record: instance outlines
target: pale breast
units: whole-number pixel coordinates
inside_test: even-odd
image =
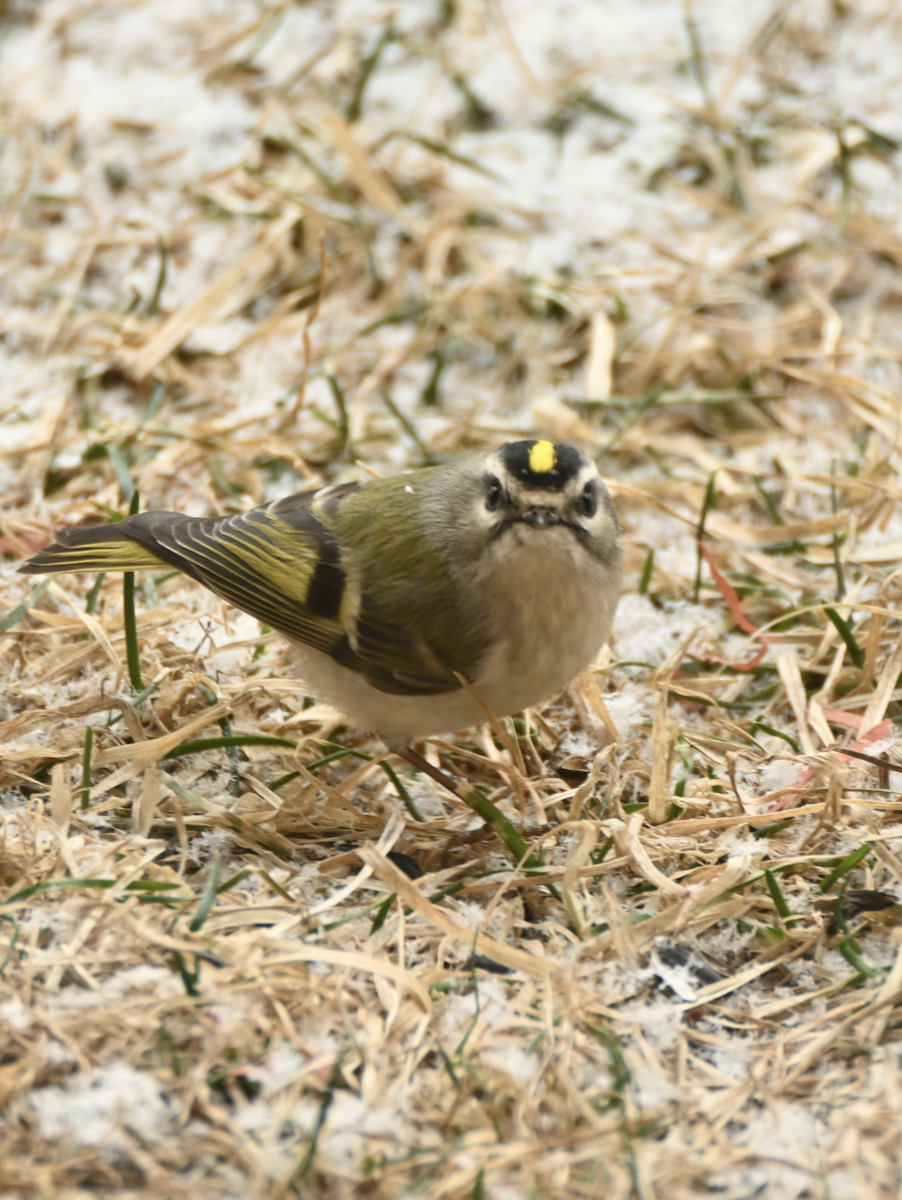
[[[534,704],[566,686],[597,654],[609,634],[620,586],[619,562],[608,568],[582,552],[567,530],[526,530],[518,542],[504,547],[503,561],[491,564],[484,582],[486,596],[491,599],[493,643],[473,683],[493,710],[505,714]]]

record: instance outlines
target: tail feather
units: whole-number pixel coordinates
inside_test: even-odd
[[[41,550],[33,557],[20,565],[19,572],[25,574],[49,574],[73,571],[128,570],[166,566],[165,561],[131,536],[135,531],[133,525],[134,517],[116,523],[91,527],[74,527],[58,531],[55,543]],[[142,519],[152,514],[140,514]]]

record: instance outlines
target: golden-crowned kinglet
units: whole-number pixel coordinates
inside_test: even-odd
[[[594,464],[576,448],[543,440],[516,441],[466,460],[365,483],[344,483],[295,494],[242,514],[221,518],[199,518],[152,510],[109,525],[71,528],[20,568],[25,573],[175,567],[285,636],[297,650],[303,679],[320,698],[337,706],[359,728],[377,732],[393,747],[416,737],[464,728],[485,719],[481,708],[455,675],[462,674],[488,708],[500,717],[537,703],[563,687],[596,656],[608,635],[620,590],[623,554],[619,523],[609,495]]]

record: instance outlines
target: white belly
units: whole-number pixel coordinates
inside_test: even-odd
[[[542,545],[541,570],[536,570],[537,558],[530,541],[548,536],[546,532],[525,530],[519,554],[506,549],[504,563],[504,588],[495,588],[493,649],[481,667],[475,685],[497,715],[504,715],[535,704],[565,687],[597,655],[608,636],[619,591],[619,577],[614,581],[601,565],[581,558],[577,569],[569,539],[562,538]]]
[[[373,687],[358,674],[339,665],[327,655],[297,642],[292,642],[300,661],[302,678],[318,698],[339,708],[358,729],[377,732],[390,745],[406,744],[412,739],[466,728],[484,721],[481,709],[464,689],[439,695],[409,696],[388,694]]]
[[[570,541],[544,532],[524,529],[520,543],[504,549],[503,570],[488,556],[478,584],[490,615],[490,650],[471,683],[494,714],[501,717],[536,704],[565,687],[597,655],[609,633],[619,592],[619,569],[615,579],[601,564],[575,559]],[[406,696],[383,693],[323,653],[294,642],[301,664],[301,674],[316,696],[338,707],[358,729],[378,732],[389,744],[407,743],[410,739],[468,728],[485,720],[481,708],[464,689],[432,696]],[[535,538],[542,538],[537,556]]]

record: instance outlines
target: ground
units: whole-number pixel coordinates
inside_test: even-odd
[[[902,240],[902,14],[894,3],[524,0],[265,2],[261,0],[13,0],[0,7],[0,493],[0,673],[0,1197],[464,1197],[894,1199],[900,1192],[902,799],[899,617]],[[437,739],[424,749],[514,823],[508,836],[395,759],[409,807],[377,760],[385,748],[310,696],[277,636],[178,575],[144,572],[130,595],[117,575],[28,579],[15,568],[63,526],[120,517],[132,503],[202,515],[235,512],[311,484],[389,474],[538,434],[577,444],[596,458],[625,525],[628,573],[610,645],[571,689],[513,722]],[[542,866],[516,862],[519,835]]]

